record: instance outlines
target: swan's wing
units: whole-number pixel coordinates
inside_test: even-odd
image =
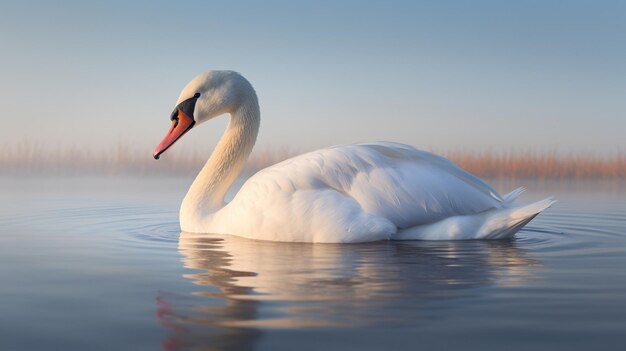
[[[502,207],[502,199],[495,190],[478,178],[466,172],[447,159],[406,145],[394,143],[371,143],[337,148],[342,157],[337,157],[337,164],[345,161],[341,158],[356,158],[372,166],[361,168],[367,171],[357,172],[350,187],[344,190],[350,194],[361,204],[365,211],[380,215],[390,220],[400,228],[404,228],[426,223],[435,222],[447,217],[480,213],[490,209]],[[324,177],[330,184],[335,177]],[[336,164],[330,169],[337,169]]]
[[[478,178],[464,171],[449,160],[403,144],[381,142],[374,143],[339,146],[318,150],[289,159],[260,171],[246,182],[233,201],[236,208],[253,208],[257,211],[267,212],[278,206],[278,202],[285,203],[281,210],[288,208],[292,216],[311,216],[313,211],[346,212],[360,211],[368,215],[387,220],[400,228],[435,222],[451,216],[473,214],[502,207],[502,198],[495,190]],[[346,221],[357,217],[349,216]],[[351,223],[343,223],[346,227]]]

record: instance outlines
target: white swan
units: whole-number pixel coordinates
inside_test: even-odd
[[[184,232],[230,234],[254,239],[296,242],[317,242],[334,243],[385,240],[417,240],[497,239],[510,237],[539,213],[555,202],[550,198],[525,206],[515,206],[511,203],[524,189],[519,189],[503,197],[483,181],[463,170],[447,159],[403,144],[384,142],[336,146],[307,153],[284,161],[260,171],[247,180],[231,202],[224,204],[225,194],[241,171],[255,143],[260,123],[260,113],[256,94],[250,83],[238,73],[230,71],[209,71],[196,77],[187,84],[181,93],[172,116],[172,127],[154,151],[155,159],[192,127],[225,113],[231,114],[228,127],[213,153],[194,181],[183,201],[180,211],[180,225]]]

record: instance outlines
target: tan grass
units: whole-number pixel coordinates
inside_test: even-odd
[[[540,179],[626,179],[626,154],[619,152],[605,156],[600,156],[589,154],[578,154],[560,155],[555,152],[521,151],[496,152],[490,151],[471,152],[467,151],[449,151],[440,153],[471,173],[487,178],[506,178],[513,179],[517,178]]]
[[[121,143],[106,152],[97,152],[80,146],[68,147],[48,147],[41,144],[26,141],[14,145],[2,147],[0,151],[0,174],[10,175],[35,174],[100,174],[105,175],[124,174],[157,175],[195,174],[201,167],[209,154],[193,150],[180,150],[168,152],[159,162],[152,159],[149,149],[138,151],[136,147]],[[486,151],[446,151],[438,153],[450,159],[466,170],[481,177],[493,179],[499,178],[568,179],[626,179],[626,154],[620,153],[604,156],[572,154],[568,155],[560,155],[555,152],[513,151],[506,152]],[[249,161],[247,172],[253,172],[297,154],[293,149],[275,148],[255,151]]]

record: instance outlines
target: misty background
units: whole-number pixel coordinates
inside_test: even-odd
[[[0,101],[0,144],[6,149],[22,143],[34,143],[44,148],[83,148],[107,154],[120,145],[148,158],[169,127],[169,115],[183,86],[198,73],[211,69],[232,69],[240,72],[255,85],[261,104],[262,121],[258,144],[262,147],[287,147],[300,150],[361,141],[392,140],[434,150],[527,150],[601,155],[623,151],[626,126],[626,2],[620,1],[430,1],[265,1],[261,2],[201,1],[174,2],[158,1],[61,1],[3,1],[0,6]],[[225,128],[226,117],[194,129],[169,151],[175,153],[198,149],[209,152]]]

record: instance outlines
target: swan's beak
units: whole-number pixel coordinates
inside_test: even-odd
[[[194,119],[189,116],[182,110],[177,108],[172,115],[172,124],[168,132],[164,138],[154,150],[153,153],[153,157],[156,159],[172,145],[183,135],[193,127],[195,123]]]

